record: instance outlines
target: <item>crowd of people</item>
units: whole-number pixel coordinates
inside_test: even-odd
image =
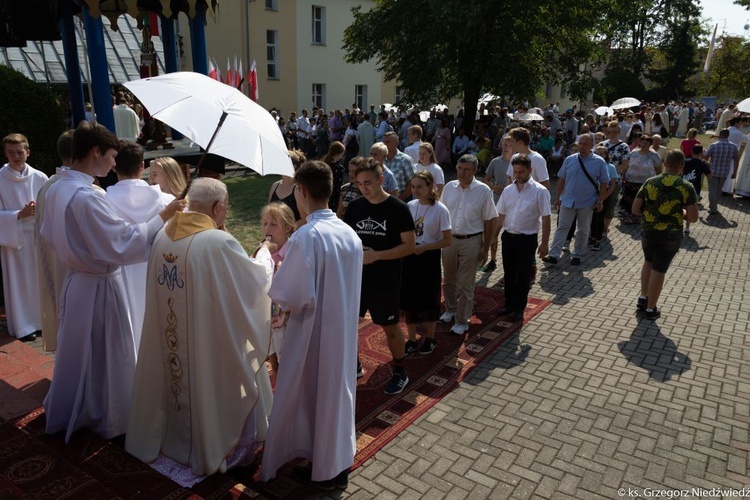
[[[661,117],[663,103],[609,116],[540,108],[545,123],[523,122],[529,108],[480,107],[471,138],[463,133],[461,112],[454,119],[434,109],[423,124],[417,111],[397,116],[395,110],[304,111],[286,121],[275,112],[281,133],[287,138],[294,172],[273,183],[259,219],[265,238],[250,256],[224,226],[230,204],[226,185],[213,178],[190,179],[188,171],[170,157],[152,161],[145,183],[143,152],[130,133],[124,141],[100,125],[84,122],[57,140],[62,167],[51,179],[28,164],[30,145],[22,134],[10,134],[2,140],[8,162],[0,171],[0,239],[9,334],[26,341],[42,331],[46,349],[58,351],[52,383],[44,403],[48,433],[90,429],[108,439],[125,435],[124,449],[187,487],[211,474],[251,462],[264,442],[260,479],[270,481],[284,464],[299,457],[311,463],[294,468],[294,475],[323,489],[346,488],[355,450],[354,411],[357,378],[365,375],[357,343],[358,322],[367,315],[383,332],[392,360],[391,376],[383,391],[397,396],[409,386],[408,356],[431,356],[442,340],[436,335],[437,322],[452,323],[450,335],[463,336],[469,332],[477,271],[492,272],[501,256],[506,302],[498,313],[511,321],[522,321],[539,258],[552,269],[568,251],[571,265],[580,265],[587,252],[601,250],[619,205],[624,224],[641,223],[644,261],[636,307],[651,321],[661,316],[658,301],[667,270],[696,217],[703,177],[709,178],[709,215],[717,214],[720,193],[739,173],[750,181],[742,115],[727,115],[716,141],[705,148],[697,139],[700,105],[687,123],[681,148],[669,151],[660,142],[674,116]],[[114,168],[118,182],[104,190],[95,184]],[[446,181],[445,171],[455,169],[456,180]],[[552,227],[552,210],[557,212],[557,228]]]

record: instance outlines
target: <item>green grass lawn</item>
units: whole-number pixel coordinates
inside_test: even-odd
[[[275,175],[265,176],[255,175],[249,175],[242,177],[226,178],[226,184],[228,189],[231,208],[226,221],[226,227],[248,252],[253,252],[264,238],[260,224],[260,211],[267,202],[270,186],[281,177]]]

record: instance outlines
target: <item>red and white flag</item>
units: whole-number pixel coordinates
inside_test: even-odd
[[[227,71],[226,76],[225,83],[229,85],[233,85],[234,81],[234,75],[229,57],[227,57]]]
[[[213,79],[215,80],[219,80],[218,71],[211,58],[209,58],[208,61],[209,67],[208,76]]]
[[[257,74],[256,62],[254,59],[247,77],[249,96],[253,101],[257,101],[259,97],[258,83]]]
[[[235,71],[236,69],[235,78],[235,86],[238,90],[242,91],[241,87],[243,84],[243,79],[242,75],[243,73],[242,60],[240,59],[238,64],[236,56],[235,57]]]

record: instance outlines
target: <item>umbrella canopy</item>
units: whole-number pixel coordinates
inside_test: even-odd
[[[542,121],[544,120],[543,116],[540,115],[536,113],[524,113],[524,114],[519,115],[518,120],[524,122],[538,121]]]
[[[614,113],[614,109],[610,107],[604,106],[600,106],[594,110],[595,113],[600,116],[607,115],[613,115]]]
[[[737,106],[737,110],[741,112],[748,113],[750,113],[750,98],[747,98],[739,103]]]
[[[265,109],[234,88],[199,73],[189,72],[178,72],[132,81],[124,84],[142,103],[152,116],[179,131],[186,137],[212,153],[236,162],[263,175],[270,174],[294,175],[293,167],[287,152],[286,144],[274,119]]]
[[[610,107],[615,110],[620,109],[624,109],[634,107],[640,105],[640,100],[630,97],[624,97],[626,98],[621,98],[615,101]]]
[[[388,112],[394,107],[392,104],[388,103],[382,103],[381,105],[381,109],[387,112]]]
[[[490,93],[484,93],[486,94],[482,95],[478,101],[479,104],[484,103],[489,103],[493,101],[499,101],[501,98]]]
[[[419,117],[422,122],[427,122],[427,121],[430,117],[430,112],[428,111],[422,111],[420,112],[419,113]]]

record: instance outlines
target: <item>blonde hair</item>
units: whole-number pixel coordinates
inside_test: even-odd
[[[162,157],[151,160],[149,167],[152,168],[156,165],[161,169],[166,180],[169,193],[175,196],[179,196],[184,190],[187,185],[187,180],[183,171],[177,161],[169,157]]]
[[[273,202],[264,206],[261,211],[261,218],[268,215],[279,223],[281,223],[289,229],[288,236],[289,236],[295,231],[296,225],[294,214],[289,206],[281,202]]]
[[[418,149],[423,149],[428,152],[430,159],[429,161],[432,163],[436,163],[436,158],[433,147],[430,143],[424,142],[420,144]]]

